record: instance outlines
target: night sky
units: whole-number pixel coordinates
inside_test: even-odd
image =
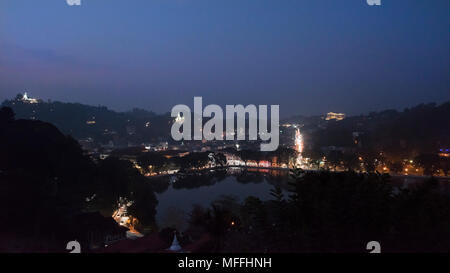
[[[26,90],[34,97],[107,106],[120,111],[139,107],[160,113],[169,111],[176,104],[193,104],[193,96],[203,96],[205,104],[279,104],[282,116],[298,114],[311,115],[334,111],[357,114],[390,108],[401,109],[421,103],[434,102],[439,103],[450,99],[450,0],[382,0],[382,6],[368,6],[364,0],[82,0],[81,7],[68,6],[65,0],[0,0],[0,100],[10,98]]]

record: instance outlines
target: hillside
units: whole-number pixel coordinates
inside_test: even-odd
[[[65,134],[69,134],[77,139],[91,138],[99,143],[106,143],[112,141],[120,145],[126,145],[130,142],[138,144],[147,141],[155,141],[162,138],[167,138],[169,130],[168,124],[171,119],[168,115],[156,115],[155,113],[140,109],[134,109],[128,112],[118,112],[111,110],[104,106],[91,106],[78,103],[49,102],[38,101],[31,103],[23,98],[23,96],[19,94],[15,99],[3,101],[2,105],[13,109],[18,119],[29,119],[45,121],[53,124]]]

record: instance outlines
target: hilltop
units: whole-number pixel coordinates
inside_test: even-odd
[[[2,105],[13,109],[18,119],[28,119],[45,121],[54,125],[65,134],[68,134],[77,139],[92,139],[96,142],[101,143],[108,143],[112,140],[115,144],[126,146],[129,142],[140,144],[146,141],[155,141],[166,139],[170,130],[169,123],[171,119],[169,115],[158,115],[152,112],[136,108],[131,111],[125,112],[118,112],[111,110],[104,106],[93,106],[76,103],[69,103],[54,101],[48,101],[46,102],[36,99],[29,98],[25,95],[18,94],[15,99],[9,100],[5,100]]]

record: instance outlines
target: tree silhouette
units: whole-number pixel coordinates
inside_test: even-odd
[[[10,122],[14,120],[15,115],[13,111],[10,107],[3,107],[1,108],[0,109],[0,124],[4,124]]]

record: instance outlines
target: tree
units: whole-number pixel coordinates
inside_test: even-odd
[[[279,204],[283,202],[284,196],[283,192],[280,186],[276,185],[278,186],[274,186],[274,187],[270,192],[271,196],[274,197],[274,201]]]
[[[168,162],[167,158],[166,158],[162,155],[158,153],[153,152],[151,153],[146,153],[139,155],[137,159],[137,163],[143,168],[145,172],[154,172],[158,173],[164,170],[164,167]]]
[[[327,159],[332,166],[333,166],[334,170],[335,172],[337,167],[341,162],[343,160],[344,156],[342,152],[337,150],[332,150],[328,155]]]
[[[448,177],[450,166],[450,158],[448,157],[442,157],[440,160],[440,167],[443,171],[446,177],[447,175]]]
[[[222,248],[224,238],[227,230],[230,226],[232,221],[232,217],[230,212],[222,207],[218,205],[212,205],[207,214],[206,219],[206,227],[210,234],[214,237],[215,241],[215,250],[218,251]]]
[[[436,154],[421,154],[415,158],[415,162],[424,169],[424,175],[431,175],[435,174],[439,167],[439,156]]]
[[[15,115],[13,111],[10,107],[2,107],[0,110],[0,124],[2,124],[10,122],[14,120]]]
[[[321,149],[316,145],[311,149],[305,149],[303,153],[302,152],[302,156],[306,158],[310,158],[318,170],[320,167],[320,163],[322,160],[324,156],[324,155]]]
[[[353,172],[344,172],[340,173],[324,171],[320,172],[294,173],[294,179],[291,198],[289,200],[290,207],[289,216],[290,230],[298,232],[298,238],[309,242],[312,248],[310,251],[324,251],[329,252],[355,249],[359,249],[361,244],[367,237],[380,236],[388,232],[390,227],[389,215],[389,207],[392,201],[392,188],[388,182],[389,177],[375,174],[360,174]]]
[[[395,162],[390,162],[388,166],[391,171],[395,173],[401,173],[403,169],[403,163],[400,161],[393,161]]]
[[[279,148],[273,152],[273,156],[277,156],[278,158],[279,163],[286,164],[287,166],[291,166],[295,164],[295,161],[297,157],[297,151],[294,151],[296,150],[289,148],[281,147]]]
[[[347,171],[353,171],[359,169],[358,158],[356,154],[354,153],[344,153],[342,159],[342,160]]]
[[[376,152],[375,149],[365,149],[360,153],[361,155],[364,166],[365,171],[371,173],[375,172],[376,169],[379,162],[379,157],[380,157],[379,153]]]
[[[18,101],[22,99],[23,98],[23,94],[19,93],[15,96],[15,100]]]
[[[267,224],[267,213],[263,202],[258,198],[252,196],[248,196],[245,200],[241,208],[240,214],[243,225],[251,229],[259,229],[264,228]]]
[[[217,166],[224,167],[226,165],[227,161],[226,156],[222,153],[213,153],[213,157],[215,162]]]

